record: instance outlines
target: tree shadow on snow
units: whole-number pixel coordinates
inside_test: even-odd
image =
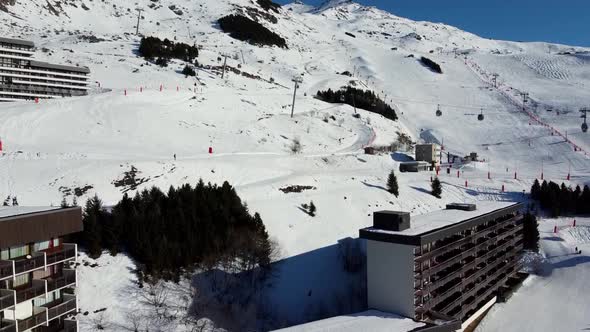
[[[414,186],[411,186],[409,187],[415,190],[426,194],[431,195],[431,192],[428,190],[427,189]]]
[[[384,187],[380,185],[377,185],[371,184],[365,181],[361,181],[361,183],[368,187],[373,188],[380,189],[386,191],[388,191],[387,188]]]
[[[217,269],[196,274],[192,279],[196,295],[192,306],[199,317],[206,317],[215,321],[217,326],[234,330],[271,330],[340,315],[350,314],[367,310],[366,295],[365,241],[361,239],[344,238],[334,244],[280,260],[272,264],[272,276],[260,284],[253,285],[248,272],[234,274]]]
[[[590,257],[588,256],[578,255],[553,264],[553,268],[556,269],[574,267],[581,264],[590,263]]]

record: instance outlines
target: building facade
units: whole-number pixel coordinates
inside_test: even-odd
[[[502,202],[479,202],[477,206],[468,204],[449,204],[447,209],[412,218],[408,213],[383,211],[374,213],[374,226],[360,230],[360,237],[367,240],[367,283],[369,308],[398,314],[420,321],[432,322],[439,320],[455,322],[463,329],[496,301],[496,296],[518,281],[519,260],[523,247],[522,204]]]
[[[32,100],[40,98],[54,98],[86,95],[89,89],[88,82],[90,71],[87,67],[79,67],[59,65],[33,60],[35,46],[33,42],[23,40],[4,38],[0,38],[0,101]]]
[[[53,332],[57,331],[70,332],[78,331],[77,321],[72,318],[78,311],[76,292],[77,278],[75,267],[77,256],[77,245],[64,242],[64,235],[80,232],[82,228],[82,213],[80,208],[33,208],[15,207],[0,207],[0,332]]]
[[[440,163],[440,154],[441,150],[439,144],[417,144],[415,147],[415,160],[420,161],[427,162],[434,166],[439,165]]]

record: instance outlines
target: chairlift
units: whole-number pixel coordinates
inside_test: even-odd
[[[586,122],[584,122],[581,127],[582,131],[582,132],[586,133],[588,130],[588,126]]]
[[[438,117],[442,116],[442,111],[440,109],[440,105],[438,105],[437,108],[436,112],[436,116]]]
[[[480,113],[477,118],[478,118],[479,121],[483,121],[484,120],[483,109],[482,109]]]

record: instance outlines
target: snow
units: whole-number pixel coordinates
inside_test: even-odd
[[[590,285],[588,281],[590,277],[590,244],[588,240],[588,227],[590,227],[590,218],[577,218],[577,223],[580,227],[572,228],[573,218],[561,218],[557,219],[540,219],[540,226],[542,253],[548,259],[542,275],[532,276],[505,304],[498,304],[493,307],[476,331],[480,332],[493,331],[580,331],[588,328],[587,316],[590,311],[590,302],[587,295],[590,291]],[[572,239],[571,234],[582,234],[586,234],[576,240]],[[562,229],[557,234],[553,233],[555,225]],[[575,247],[582,251],[581,255],[575,254]]]
[[[590,159],[546,127],[532,122],[520,105],[518,92],[529,92],[538,109],[526,108],[562,133],[567,130],[571,141],[589,151],[590,136],[580,133],[578,107],[590,105],[589,49],[542,43],[516,43],[485,39],[446,25],[408,20],[377,9],[339,0],[319,10],[298,3],[282,8],[275,24],[262,20],[262,24],[286,38],[289,49],[258,47],[236,41],[218,30],[216,19],[256,3],[245,0],[161,0],[150,9],[151,0],[128,2],[112,0],[84,2],[87,8],[70,1],[28,0],[9,7],[10,13],[0,12],[2,36],[32,39],[39,48],[34,57],[42,61],[71,65],[87,65],[96,84],[87,97],[0,104],[0,133],[4,150],[0,158],[0,195],[17,196],[21,205],[59,205],[63,196],[77,188],[91,187],[78,199],[79,205],[96,193],[108,205],[116,203],[127,189],[113,184],[134,166],[144,181],[136,190],[197,182],[199,178],[218,184],[228,179],[253,212],[259,212],[270,234],[281,246],[282,256],[268,298],[282,326],[311,321],[320,302],[341,316],[336,302],[358,286],[360,276],[345,274],[339,261],[338,241],[358,237],[358,230],[372,225],[372,212],[380,210],[396,210],[418,215],[437,210],[452,202],[523,201],[522,194],[543,171],[545,178],[575,186],[590,183]],[[432,173],[397,173],[401,196],[395,198],[384,189],[388,173],[414,153],[401,151],[382,155],[363,155],[364,145],[390,145],[400,133],[407,133],[415,140],[427,139],[442,142],[446,151],[461,156],[477,151],[483,161],[456,166],[449,175],[442,168],[443,199],[437,199],[429,194]],[[173,60],[167,69],[151,65],[136,55],[139,38],[134,35],[138,8],[145,8],[140,25],[141,33],[203,46],[197,61],[204,65],[220,66],[218,57],[228,53],[228,65],[263,78],[255,80],[229,73],[223,80],[211,70],[199,70],[199,81],[178,74],[186,64]],[[96,310],[115,302],[124,311],[134,307],[138,296],[131,294],[121,303],[116,290],[132,287],[132,262],[106,256],[98,269],[87,269],[78,276],[82,290],[80,306]],[[508,302],[548,304],[544,296],[553,296],[557,303],[570,301],[565,296],[587,292],[587,286],[573,276],[588,273],[587,263],[556,269],[549,278],[535,278],[523,288],[539,291]],[[349,84],[376,92],[396,109],[401,119],[395,123],[360,109],[357,120],[351,106],[324,103],[312,97],[321,89],[338,89]],[[423,55],[442,65],[443,74],[435,74],[416,61]],[[293,77],[304,75],[297,94],[294,119],[290,119]],[[290,185],[311,185],[317,189],[285,195],[278,189]],[[298,208],[312,200],[319,210],[313,219]],[[292,154],[289,147],[297,137],[303,145],[301,153]],[[499,73],[500,89],[492,88],[488,73]],[[79,35],[93,35],[105,41],[90,44]],[[520,306],[509,312],[500,309],[497,316],[521,314]],[[126,317],[111,314],[113,324],[123,325]],[[572,316],[572,325],[586,323],[582,315]],[[589,312],[583,296],[574,303]],[[185,13],[179,17],[167,6],[174,5]],[[526,329],[528,323],[515,320],[514,328]],[[107,296],[102,301],[95,297],[104,286]],[[355,78],[335,74],[347,70],[355,73]],[[549,107],[563,111],[559,116],[544,109]],[[444,116],[434,116],[439,103]],[[483,107],[485,121],[476,120]],[[48,12],[48,2],[60,15]],[[93,311],[84,320],[96,319]],[[89,323],[84,323],[82,331],[90,330]]]
[[[43,212],[59,209],[59,207],[43,207],[21,206],[0,206],[0,218],[7,218],[22,215],[34,213]]]
[[[402,332],[408,332],[425,326],[425,324],[413,321],[413,320],[396,315],[373,310],[345,316],[340,316],[326,319],[279,330],[276,332],[318,332],[323,331],[328,332],[345,331],[356,331],[387,332],[391,331]]]
[[[411,216],[410,224],[411,228],[401,231],[393,231],[374,228],[372,227],[365,230],[378,233],[404,235],[408,236],[419,235],[435,230],[450,226],[470,219],[479,216],[517,204],[514,202],[488,201],[479,201],[476,205],[476,210],[472,211],[467,211],[452,209],[448,209],[440,210],[416,216]]]

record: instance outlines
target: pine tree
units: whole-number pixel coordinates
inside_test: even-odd
[[[96,258],[100,257],[102,249],[101,228],[100,221],[103,211],[102,202],[96,194],[95,196],[87,201],[86,204],[83,216],[84,236],[84,244],[91,258]]]
[[[392,194],[397,197],[399,196],[399,189],[397,179],[395,174],[393,170],[392,170],[388,176],[387,185],[388,192]]]
[[[536,216],[528,212],[524,215],[523,222],[523,235],[524,249],[530,250],[535,252],[539,252],[539,240],[540,238]]]
[[[312,200],[309,205],[309,214],[313,217],[314,217],[317,210],[316,206],[315,205]]]
[[[531,188],[531,198],[537,200],[540,198],[541,192],[541,186],[538,180],[536,178]]]
[[[442,192],[442,186],[440,181],[437,176],[433,181],[431,185],[431,194],[436,197],[439,198],[441,198]]]
[[[62,199],[61,204],[60,203],[61,208],[68,208],[69,206],[69,205],[66,199],[66,197],[65,195]]]

